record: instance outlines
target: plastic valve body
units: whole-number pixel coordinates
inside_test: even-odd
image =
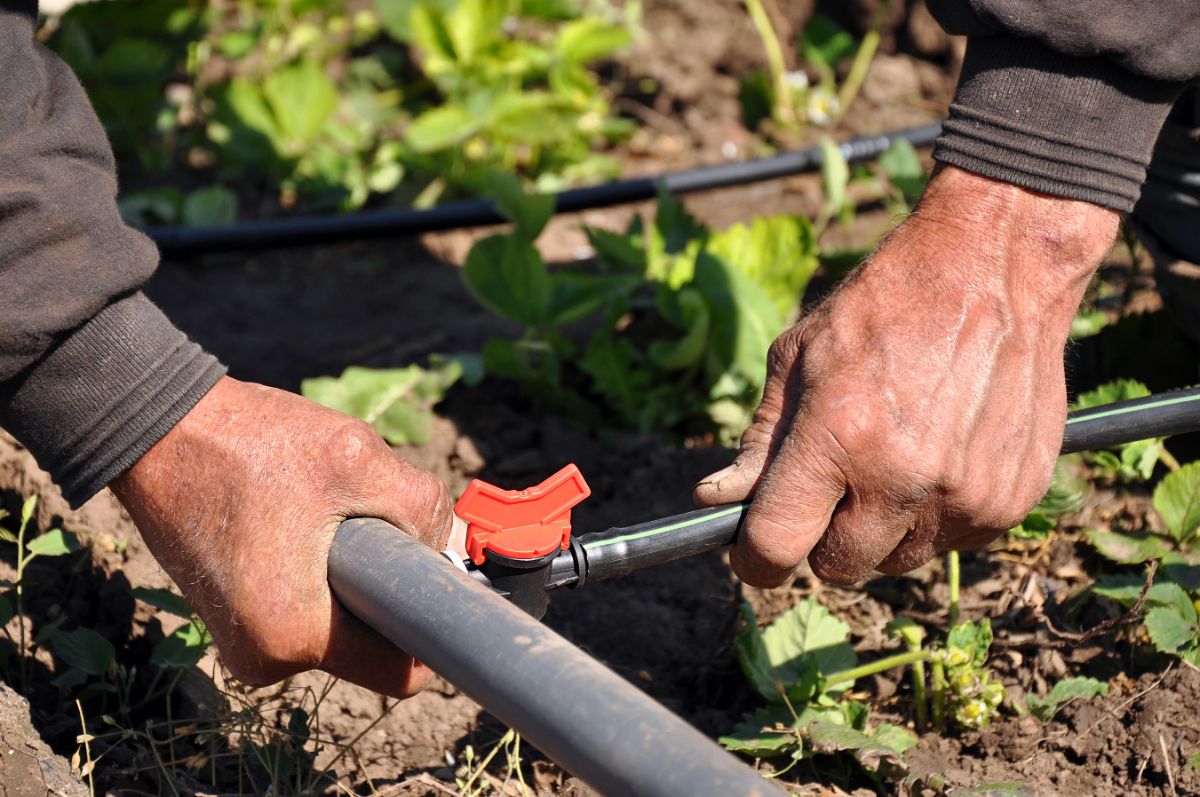
[[[578,468],[571,463],[538,485],[522,490],[506,490],[478,479],[472,481],[455,506],[455,514],[468,523],[466,548],[469,558],[478,566],[484,563],[487,550],[512,560],[538,559],[569,547],[571,531],[571,509],[590,495],[591,491]]]

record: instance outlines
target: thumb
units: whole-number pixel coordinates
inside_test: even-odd
[[[789,388],[798,348],[793,341],[791,332],[786,332],[772,345],[768,355],[768,370],[763,397],[754,414],[752,422],[741,437],[739,453],[732,464],[700,480],[694,489],[693,498],[698,506],[707,506],[744,501],[754,491],[765,474],[770,459],[781,443],[798,403],[798,399]]]

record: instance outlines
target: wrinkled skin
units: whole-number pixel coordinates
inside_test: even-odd
[[[856,582],[875,569],[895,575],[922,565],[940,551],[983,546],[1021,520],[1048,488],[1066,417],[1063,353],[1072,320],[1090,278],[1111,246],[1118,224],[1117,213],[1085,203],[1045,196],[947,166],[936,172],[917,209],[841,287],[771,346],[764,396],[733,465],[701,481],[694,495],[702,506],[754,498],[731,559],[736,572],[751,585],[772,586],[785,582],[806,557],[815,575],[838,585]]]
[[[327,557],[337,525],[348,517],[380,517],[437,549],[445,547],[453,525],[448,490],[439,479],[400,460],[368,425],[289,393],[224,378],[159,442],[111,486],[133,518],[150,549],[206,623],[229,670],[236,678],[254,685],[267,684],[305,670],[320,669],[384,694],[405,698],[419,691],[429,681],[430,671],[347,613],[333,597],[327,582]]]

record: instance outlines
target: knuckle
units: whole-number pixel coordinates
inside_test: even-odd
[[[825,557],[815,555],[810,557],[809,564],[814,574],[823,582],[837,586],[852,586],[862,579],[863,574],[846,569],[842,563],[830,561]]]
[[[801,349],[802,332],[800,327],[793,327],[777,337],[768,348],[767,357],[768,369],[772,371],[785,371],[789,369],[798,357]]]
[[[326,455],[339,464],[350,465],[366,461],[379,454],[385,445],[380,437],[370,425],[358,419],[346,418],[333,426],[325,441]]]

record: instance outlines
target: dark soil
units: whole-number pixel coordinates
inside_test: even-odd
[[[1057,627],[1089,627],[1106,615],[1061,617],[1058,602],[1088,580],[1086,555],[1077,543],[1077,529],[1145,511],[1145,498],[1098,491],[1080,516],[1048,543],[966,556],[963,604],[966,617],[992,617],[999,636],[992,664],[1013,693],[1044,692],[1055,679],[1080,672],[1115,681],[1107,698],[1068,706],[1049,724],[1009,715],[981,734],[925,737],[911,755],[914,793],[934,793],[930,784],[965,787],[1018,781],[1032,794],[1198,794],[1200,780],[1182,764],[1200,745],[1193,709],[1200,697],[1200,675],[1178,663],[1163,677],[1166,662],[1134,660],[1131,643],[1105,636],[1081,646],[1051,635],[1044,617],[1054,616]],[[440,352],[477,351],[486,339],[516,331],[484,312],[466,293],[454,266],[480,230],[389,242],[291,250],[165,263],[147,290],[177,324],[228,363],[232,376],[295,391],[304,377],[338,373],[348,364],[398,367]],[[828,588],[803,573],[789,586],[763,592],[738,585],[722,556],[710,555],[555,596],[546,622],[710,735],[726,731],[756,705],[730,647],[743,597],[765,621],[811,593],[849,622],[863,657],[889,647],[882,627],[898,612],[943,629],[947,595],[937,563],[903,578],[878,578],[857,589]],[[582,468],[594,494],[575,514],[575,528],[587,531],[685,511],[694,481],[731,460],[729,449],[668,447],[657,439],[615,432],[600,439],[586,437],[506,384],[490,381],[475,389],[455,388],[441,406],[431,441],[399,452],[443,478],[457,494],[475,475],[506,487],[528,486],[571,461]],[[762,64],[758,42],[737,0],[702,3],[656,0],[645,3],[650,40],[621,67],[630,87],[651,76],[660,86],[639,113],[647,126],[624,155],[630,174],[746,156],[754,141],[738,123],[736,76]],[[144,666],[147,647],[177,623],[132,600],[129,588],[168,584],[114,498],[106,492],[73,513],[19,445],[0,434],[0,498],[11,511],[26,494],[41,494],[38,528],[60,523],[79,534],[86,550],[41,568],[38,590],[65,595],[72,620],[97,629]],[[486,752],[504,730],[445,682],[434,687],[386,712],[382,698],[346,684],[333,686],[316,723],[324,740],[346,744],[366,730],[337,768],[349,788],[393,795],[450,794],[467,744]],[[956,45],[933,28],[921,4],[893,3],[894,27],[841,134],[930,121],[945,110],[956,66]],[[46,682],[56,662],[43,653],[33,698],[33,733],[0,692],[0,796],[57,793],[40,785],[30,761],[45,759],[44,743],[69,757],[80,726]],[[767,210],[815,214],[821,201],[816,179],[805,177],[696,197],[688,207],[710,225],[722,226]],[[116,749],[97,770],[97,786],[123,794],[154,793],[164,786],[134,751]],[[550,260],[572,260],[585,245],[578,222],[622,227],[635,207],[555,220],[545,238]],[[799,767],[789,776],[796,794],[875,794],[866,779]],[[901,673],[888,673],[868,685],[882,718],[907,723],[908,695]],[[544,761],[533,763],[528,775],[546,795],[584,795],[587,790]],[[185,684],[176,713],[230,700],[198,675]],[[890,225],[887,213],[862,213],[844,242],[866,245]],[[827,4],[848,24],[864,24],[874,3]],[[813,3],[799,1],[772,11],[794,29],[804,22]],[[1097,370],[1113,356],[1085,348],[1078,371]],[[293,680],[290,689],[321,688],[325,677],[313,673]],[[210,658],[200,666],[219,688],[230,690]],[[196,791],[234,793],[237,784],[199,786]],[[327,744],[316,766],[335,754]],[[51,610],[33,601],[34,614]]]

